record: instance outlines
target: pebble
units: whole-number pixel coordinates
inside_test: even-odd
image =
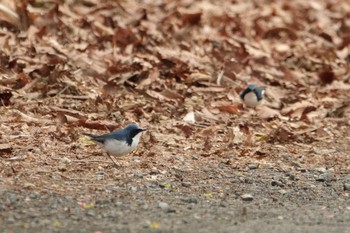
[[[249,194],[243,194],[242,196],[241,194],[241,199],[244,201],[252,201],[253,199],[253,195]]]
[[[306,172],[307,170],[306,169],[301,167],[297,167],[296,170],[302,172]]]
[[[16,221],[14,217],[10,215],[10,216],[7,217],[7,221],[11,223],[17,222]]]
[[[321,173],[326,173],[327,171],[327,169],[323,167],[319,167],[321,168],[316,168],[317,171]]]
[[[330,182],[335,180],[333,173],[329,172],[325,172],[327,173],[323,173],[316,177],[315,180],[321,182]]]
[[[234,154],[228,153],[227,154],[223,154],[222,157],[222,158],[227,159],[233,159],[235,157]]]
[[[192,203],[197,204],[198,202],[198,200],[194,197],[186,197],[188,198],[183,198],[182,201],[188,203]]]
[[[256,169],[258,168],[257,164],[251,163],[252,164],[248,164],[248,168],[251,170]]]
[[[283,195],[287,194],[289,192],[283,189],[282,189],[278,191],[280,192],[279,193]]]
[[[94,211],[90,209],[91,210],[88,210],[86,214],[89,216],[93,216],[91,217],[95,216],[95,215]]]
[[[165,211],[167,211],[169,209],[169,205],[167,203],[163,202],[158,202],[158,207]]]
[[[50,177],[54,180],[60,180],[63,178],[59,175],[53,175]]]
[[[223,200],[219,205],[221,207],[226,207],[227,206],[225,202],[224,204]]]
[[[175,209],[170,208],[170,207],[167,203],[163,202],[158,202],[158,207],[162,209],[164,211],[168,213],[171,213],[176,212]]]
[[[254,180],[252,179],[250,179],[246,177],[246,178],[243,179],[245,184],[253,184],[254,182]]]
[[[76,157],[78,159],[84,159],[85,156],[81,154],[77,154]]]
[[[150,175],[153,175],[160,174],[160,172],[156,167],[152,167],[150,173]]]
[[[68,157],[64,157],[60,160],[63,162],[67,163],[71,163],[71,159],[67,158]]]
[[[148,204],[144,204],[141,208],[144,210],[148,210],[149,209],[149,205]],[[121,216],[122,216],[122,215],[121,214]]]
[[[344,183],[343,185],[344,191],[350,191],[350,183]]]
[[[25,188],[32,189],[30,188],[35,188],[35,185],[31,183],[28,182],[24,184],[23,187]]]
[[[104,178],[104,174],[106,174],[102,171],[99,171],[99,173],[98,171],[96,175],[97,179],[98,180],[103,180]]]
[[[271,182],[272,187],[273,186],[285,187],[284,186],[284,185],[281,181],[273,180]]]
[[[291,174],[288,174],[290,180],[296,180],[296,178],[295,174],[289,173]]]
[[[110,203],[110,201],[108,200],[96,200],[95,205],[96,206],[108,206]]]
[[[320,175],[315,178],[316,181],[323,182],[325,181],[325,175],[323,174]]]
[[[136,178],[142,179],[144,175],[142,173],[136,172],[138,173],[134,173],[133,176]]]
[[[186,187],[190,187],[191,186],[191,182],[185,181],[183,183],[182,181],[182,186]]]
[[[179,161],[184,162],[185,161],[184,157],[180,156],[176,155],[178,156],[175,156],[175,159]]]
[[[58,164],[58,169],[60,172],[64,172],[67,171],[67,165],[64,163],[62,162]]]

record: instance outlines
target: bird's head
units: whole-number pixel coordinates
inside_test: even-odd
[[[132,138],[140,133],[144,131],[146,131],[146,129],[139,127],[137,124],[133,123],[128,125],[126,126],[128,127],[124,128],[124,132]]]

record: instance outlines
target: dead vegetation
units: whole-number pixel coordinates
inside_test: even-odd
[[[2,0],[0,6],[0,70],[0,123],[0,167],[1,185],[13,189],[27,189],[79,195],[77,189],[99,190],[101,186],[120,180],[127,182],[128,176],[139,172],[150,175],[148,179],[164,182],[171,188],[170,181],[191,182],[206,179],[223,166],[230,169],[233,175],[245,170],[248,164],[255,163],[260,167],[333,168],[338,175],[349,170],[349,124],[350,74],[349,70],[350,24],[350,5],[348,1],[319,0],[273,1],[232,1],[225,3],[207,0],[197,1],[101,1],[97,0],[75,1],[16,1]],[[149,129],[136,153],[124,159],[124,170],[115,170],[101,151],[82,136],[83,132],[106,132],[123,126],[130,122],[136,122]],[[239,93],[249,82],[266,88],[266,101],[255,110],[244,108],[239,99]]]

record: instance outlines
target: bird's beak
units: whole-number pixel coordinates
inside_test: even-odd
[[[147,129],[145,128],[140,128],[141,131],[147,131]]]

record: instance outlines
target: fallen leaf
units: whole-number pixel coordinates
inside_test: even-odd
[[[9,106],[11,104],[10,100],[13,95],[11,91],[9,90],[2,90],[4,91],[0,91],[0,105],[7,106]]]
[[[199,23],[201,19],[202,13],[200,12],[198,13],[183,13],[181,14],[182,16],[183,25],[194,25],[199,24]]]
[[[160,223],[156,222],[150,222],[149,227],[152,229],[159,229],[160,227]]]
[[[196,120],[195,112],[191,111],[192,112],[188,112],[183,118],[183,121],[189,123],[193,124],[197,121]]]
[[[21,26],[20,19],[17,13],[8,6],[7,6],[2,3],[0,3],[0,16],[1,20],[7,21],[8,22],[19,28]]]
[[[331,84],[336,78],[335,73],[329,68],[324,68],[323,70],[318,73],[318,76],[322,85],[324,85]]]
[[[274,109],[268,108],[270,107],[265,106],[261,105],[263,106],[258,106],[256,109],[257,115],[262,119],[269,119],[278,118],[282,118],[282,117],[279,111]]]
[[[282,115],[288,115],[294,119],[300,120],[303,115],[315,110],[316,110],[316,108],[313,104],[308,101],[300,101],[302,102],[297,102],[293,104],[288,107],[282,109],[281,112]]]
[[[232,114],[236,114],[238,111],[238,105],[225,105],[223,106],[218,106],[217,108],[221,111],[226,112]]]
[[[4,154],[8,154],[12,152],[12,148],[13,149],[11,144],[6,143],[4,144],[0,144],[0,155]]]
[[[293,133],[288,130],[284,127],[281,126],[269,133],[268,141],[271,142],[276,143],[274,142],[286,143],[291,142],[295,140],[295,137]]]
[[[157,92],[152,90],[146,90],[146,93],[150,96],[161,101],[168,101],[176,103],[179,101],[180,101],[184,98],[181,95],[173,91],[166,89],[161,92]]]
[[[265,32],[264,36],[262,37],[267,38],[276,38],[285,37],[289,39],[294,40],[298,39],[298,37],[294,30],[290,28],[284,27],[275,27],[277,28],[273,28]]]
[[[193,133],[194,129],[190,126],[182,124],[178,124],[177,126],[176,124],[176,127],[181,129],[184,133],[186,138],[190,137]]]

